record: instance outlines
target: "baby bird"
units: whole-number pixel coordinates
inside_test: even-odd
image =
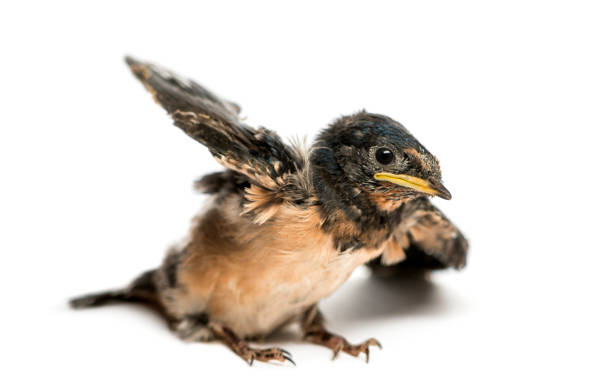
[[[459,269],[465,266],[468,244],[463,235],[428,199],[433,196],[449,200],[452,194],[443,186],[438,160],[399,123],[386,116],[364,112],[341,117],[320,133],[311,147],[284,143],[276,133],[263,127],[253,128],[239,121],[239,106],[221,99],[198,84],[157,66],[127,57],[126,61],[133,73],[185,133],[208,148],[214,157],[226,170],[204,176],[195,183],[197,189],[213,198],[194,220],[186,243],[171,248],[159,268],[146,272],[122,289],[88,295],[70,300],[75,309],[117,302],[140,302],[157,309],[180,338],[193,341],[219,340],[247,362],[272,360],[293,362],[291,354],[278,347],[264,349],[251,347],[248,340],[262,337],[290,323],[298,321],[305,340],[332,349],[335,357],[342,351],[354,356],[362,354],[368,359],[370,346],[381,346],[374,338],[359,344],[350,344],[345,338],[327,331],[317,304],[343,284],[356,268],[369,262],[372,267],[394,273],[407,270],[420,271],[450,267]]]

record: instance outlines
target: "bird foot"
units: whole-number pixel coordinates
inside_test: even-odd
[[[250,347],[247,341],[238,336],[230,329],[221,325],[220,325],[211,322],[210,327],[216,337],[229,347],[232,351],[246,361],[251,366],[255,360],[265,362],[277,360],[275,361],[283,362],[287,361],[295,365],[291,353],[281,348],[276,347],[260,349]]]
[[[250,365],[252,365],[254,360],[265,362],[275,360],[281,362],[287,361],[291,363],[295,366],[295,362],[292,360],[292,356],[287,350],[277,347],[261,349],[252,348],[247,345],[238,355],[246,361]]]
[[[365,354],[366,363],[369,362],[370,348],[372,345],[382,349],[382,345],[375,339],[371,338],[359,344],[350,344],[344,337],[326,332],[314,332],[306,335],[305,339],[309,341],[329,348],[333,351],[333,355],[332,359],[336,359],[341,351],[351,355],[357,358],[361,353]]]

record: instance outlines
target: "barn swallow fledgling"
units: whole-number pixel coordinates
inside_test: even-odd
[[[220,340],[247,362],[276,360],[293,362],[289,353],[281,348],[252,348],[247,340],[264,336],[289,323],[299,321],[305,340],[333,349],[335,357],[341,350],[356,357],[362,353],[369,358],[369,346],[381,346],[374,338],[356,345],[326,330],[317,303],[337,289],[357,267],[367,263],[392,273],[409,269],[420,271],[450,267],[460,269],[465,265],[468,245],[462,234],[428,199],[433,196],[449,200],[452,196],[443,185],[438,161],[399,123],[383,115],[361,112],[340,118],[320,133],[311,147],[285,144],[276,133],[262,127],[254,129],[238,119],[239,107],[219,98],[198,84],[155,65],[127,58],[130,69],[184,132],[207,147],[214,157],[227,170],[203,176],[196,184],[197,189],[213,198],[195,219],[186,243],[170,248],[160,268],[146,272],[123,289],[88,295],[71,300],[72,307],[81,308],[123,301],[144,303],[160,311],[180,338],[195,341]]]

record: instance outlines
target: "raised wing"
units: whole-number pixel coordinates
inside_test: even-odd
[[[457,269],[465,267],[468,248],[468,242],[456,226],[438,209],[426,198],[415,200],[411,207],[407,207],[405,211],[405,218],[393,234],[391,239],[382,255],[369,264],[376,271],[384,274],[408,271],[416,271],[442,269],[450,267]]]
[[[245,191],[248,202],[245,206],[245,211],[257,213],[256,221],[262,223],[274,214],[273,210],[283,201],[292,200],[287,196],[307,196],[294,188],[297,184],[296,174],[303,170],[306,156],[296,148],[285,144],[276,133],[262,127],[255,129],[241,122],[237,115],[240,110],[239,106],[221,99],[192,80],[182,78],[170,71],[153,64],[143,62],[127,57],[126,61],[133,73],[153,95],[154,100],[162,106],[174,120],[174,124],[194,139],[208,147],[215,159],[224,166],[247,177],[251,185]]]

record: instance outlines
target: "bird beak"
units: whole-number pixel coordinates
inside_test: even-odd
[[[406,175],[396,174],[384,172],[374,174],[374,178],[377,180],[390,182],[401,186],[410,188],[421,193],[439,197],[448,200],[452,197],[449,191],[440,183],[432,183],[417,177]]]

